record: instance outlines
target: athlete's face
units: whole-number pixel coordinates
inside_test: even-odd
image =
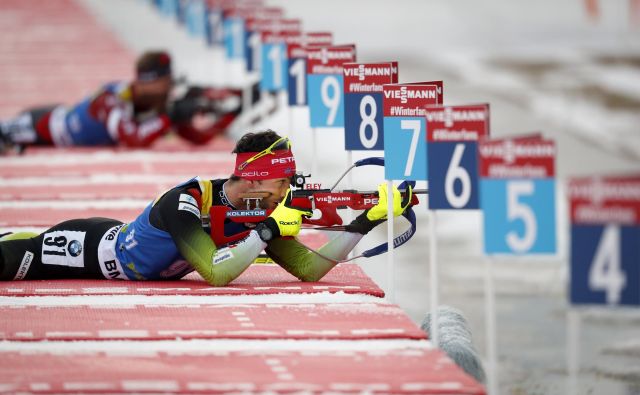
[[[287,189],[290,187],[290,178],[280,178],[274,179],[256,181],[252,184],[254,185],[253,192],[267,192],[268,196],[262,199],[260,203],[261,208],[266,209],[274,209],[281,200],[285,197]]]
[[[164,111],[168,97],[173,85],[171,76],[166,76],[152,81],[136,81],[134,88],[135,94],[134,99],[136,106],[144,110],[155,109],[162,113]]]

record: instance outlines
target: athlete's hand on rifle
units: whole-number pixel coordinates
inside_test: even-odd
[[[346,230],[350,232],[359,233],[365,235],[378,225],[387,219],[388,194],[386,182],[378,185],[378,203],[373,207],[366,210],[361,214],[350,224],[346,226]],[[392,192],[393,194],[393,212],[395,217],[402,215],[411,204],[413,192],[412,187],[408,185],[403,199],[397,187],[393,186]]]
[[[302,216],[312,216],[313,212],[307,209],[295,207],[291,205],[292,194],[290,189],[288,189],[284,199],[280,202],[276,208],[263,223],[272,233],[271,238],[282,236],[295,236],[299,233],[302,223]],[[260,236],[266,241],[265,237]]]
[[[173,123],[179,123],[190,122],[194,115],[199,112],[207,112],[208,108],[208,102],[204,95],[204,88],[193,86],[188,89],[184,96],[170,103],[169,110],[169,117]]]

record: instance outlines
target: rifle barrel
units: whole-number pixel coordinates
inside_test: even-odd
[[[413,189],[413,194],[429,194],[429,190],[427,189]],[[377,194],[378,192],[377,190],[373,191],[362,191],[358,190],[357,193],[366,194]],[[401,193],[405,193],[407,191],[404,189],[402,189],[398,191]],[[341,191],[337,191],[335,192],[339,192]]]

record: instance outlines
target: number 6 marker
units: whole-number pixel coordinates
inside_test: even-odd
[[[477,144],[478,139],[489,136],[489,104],[475,104],[473,105],[443,106],[427,106],[425,115],[427,132],[428,174],[430,189],[430,196],[429,207],[433,209],[479,209],[478,193]]]

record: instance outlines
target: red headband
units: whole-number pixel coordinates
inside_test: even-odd
[[[250,180],[260,180],[282,178],[289,178],[295,175],[296,169],[295,159],[291,150],[286,150],[276,150],[249,163],[241,170],[239,168],[243,163],[258,154],[258,152],[250,152],[238,153],[236,157],[236,162],[233,175]]]

